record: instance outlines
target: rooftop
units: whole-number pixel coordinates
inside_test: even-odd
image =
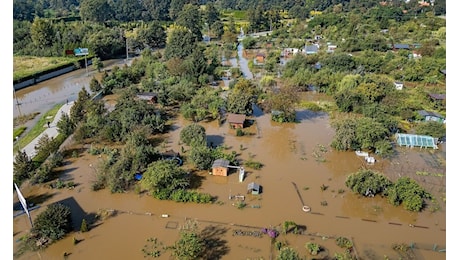
[[[423,135],[405,134],[396,134],[396,137],[398,145],[402,146],[415,147],[421,147],[428,148],[426,147],[437,149],[437,139],[430,136]]]
[[[225,159],[218,159],[216,160],[215,160],[212,166],[212,168],[223,167],[228,167],[229,163],[229,161]]]
[[[243,114],[237,114],[229,113],[227,116],[227,121],[230,123],[243,124],[245,120],[246,116]]]

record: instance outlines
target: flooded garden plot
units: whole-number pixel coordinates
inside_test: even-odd
[[[79,158],[69,158],[62,170],[66,179],[77,183],[73,190],[58,190],[32,186],[24,188],[23,194],[29,198],[35,198],[42,207],[31,212],[34,217],[48,204],[72,197],[85,214],[92,215],[103,209],[112,209],[119,213],[98,224],[87,233],[75,232],[41,252],[24,254],[16,259],[61,259],[64,252],[69,253],[68,259],[102,258],[121,259],[143,259],[142,249],[145,245],[152,246],[148,239],[155,238],[163,245],[172,245],[179,237],[179,231],[188,219],[196,220],[200,229],[214,248],[207,259],[271,259],[277,256],[277,246],[286,245],[293,248],[303,257],[312,258],[306,248],[306,243],[316,243],[324,249],[318,256],[333,257],[335,253],[343,253],[344,249],[336,245],[336,237],[346,237],[353,241],[353,252],[361,259],[382,259],[385,255],[391,259],[408,258],[413,253],[417,259],[445,259],[446,229],[445,201],[439,200],[439,208],[416,213],[391,205],[382,197],[366,198],[353,194],[345,185],[346,177],[364,167],[380,171],[392,179],[402,175],[414,177],[438,199],[445,190],[445,178],[431,175],[439,173],[445,175],[445,167],[432,161],[442,161],[442,151],[431,151],[415,149],[398,149],[398,157],[387,159],[377,158],[376,164],[369,166],[353,152],[336,152],[330,146],[334,133],[326,114],[307,111],[298,111],[299,122],[283,124],[272,122],[269,115],[256,111],[252,124],[242,130],[247,134],[240,136],[225,122],[221,123],[214,121],[200,123],[206,130],[208,144],[225,146],[227,152],[236,152],[241,163],[251,160],[262,163],[260,169],[245,168],[246,174],[243,182],[239,182],[237,169],[230,169],[228,176],[215,176],[206,171],[195,172],[200,182],[199,191],[211,194],[218,199],[214,204],[187,204],[168,201],[159,201],[144,193],[111,194],[106,190],[95,192],[90,188],[95,176],[93,165],[97,165],[98,157],[84,152]],[[179,116],[174,121],[170,132],[165,134],[161,149],[179,151],[183,148],[186,159],[188,147],[180,143],[179,134],[182,128],[191,123]],[[14,218],[14,241],[18,239],[31,227],[25,215]],[[302,229],[298,234],[281,232],[285,222],[297,224]],[[263,187],[259,195],[247,194],[247,187],[252,181]],[[274,239],[266,234],[260,234],[263,228],[278,229],[279,235]],[[170,259],[170,252],[165,252],[157,259]],[[73,244],[73,236],[82,241],[77,244]],[[244,195],[244,203],[235,197]],[[308,213],[302,209],[306,205],[311,209]],[[80,223],[75,223],[77,231]]]

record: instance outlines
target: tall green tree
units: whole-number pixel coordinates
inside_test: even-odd
[[[358,141],[356,136],[357,120],[354,116],[341,116],[334,119],[331,123],[332,126],[335,130],[335,135],[332,141],[331,145],[334,149],[343,151],[350,150],[356,150],[360,148],[360,145]]]
[[[198,232],[198,227],[196,221],[188,221],[182,228],[180,232],[180,236],[179,240],[174,243],[172,255],[178,260],[189,260],[200,259],[204,252],[206,248],[206,244],[203,238],[201,238]]]
[[[148,28],[140,28],[138,32],[137,38],[143,45],[148,46],[148,47],[153,49],[160,48],[164,48],[166,44],[166,34],[165,30],[159,22],[152,22],[146,27]]]
[[[187,28],[183,27],[173,27],[169,33],[165,50],[165,58],[168,59],[175,57],[182,59],[184,59],[193,52],[197,45],[196,46],[195,36]]]
[[[105,22],[112,18],[114,16],[113,11],[109,4],[107,0],[81,0],[80,5],[80,15],[82,19],[82,20],[86,21],[101,22],[99,23]]]
[[[221,38],[225,31],[224,30],[224,24],[219,20],[216,21],[210,25],[210,28],[212,35],[218,38]]]
[[[255,101],[257,93],[256,89],[257,89],[255,85],[250,80],[244,79],[239,79],[228,95],[226,102],[226,107],[228,112],[233,113],[249,115],[252,115],[253,111],[252,105]]]
[[[14,159],[13,166],[13,179],[15,183],[19,186],[21,185],[23,181],[29,178],[33,173],[34,168],[34,164],[25,151],[24,149],[23,151],[19,151],[16,155]]]
[[[116,28],[101,28],[101,30],[94,32],[87,36],[87,40],[89,45],[89,49],[102,59],[110,58],[125,53],[125,41],[122,36],[122,33]]]
[[[196,123],[195,123],[188,125],[183,128],[180,133],[180,140],[187,145],[192,146],[205,146],[206,144],[206,131],[204,127]]]
[[[177,25],[182,26],[190,30],[192,34],[195,41],[202,41],[202,32],[201,34],[202,22],[200,12],[198,6],[191,4],[186,4],[178,14],[178,16],[175,21]]]
[[[48,48],[52,46],[55,33],[54,32],[54,28],[52,23],[51,20],[47,19],[41,18],[36,17],[33,22],[30,29],[30,34],[33,42],[38,48],[43,49]]]
[[[357,172],[350,174],[347,178],[345,183],[348,188],[357,193],[363,196],[373,196],[385,192],[392,184],[390,180],[382,174],[369,170],[361,170]]]
[[[198,90],[189,103],[186,103],[181,106],[181,112],[185,118],[197,122],[207,119],[215,119],[220,116],[220,112],[224,105],[224,101],[220,94],[219,90],[207,90],[206,88],[202,88]]]
[[[41,213],[35,218],[34,222],[34,226],[30,232],[37,235],[37,240],[41,239],[50,242],[55,241],[63,238],[67,233],[71,231],[72,227],[71,211],[69,206],[64,205],[59,203],[55,203],[47,206],[46,210]]]
[[[189,0],[171,0],[169,10],[169,16],[171,20],[176,20],[180,11],[182,10],[185,4],[189,3]]]
[[[160,199],[169,199],[171,194],[178,189],[184,189],[188,187],[190,183],[189,177],[185,170],[179,167],[175,161],[171,160],[159,160],[150,164],[147,169],[143,174],[143,176],[141,180],[141,184],[147,189],[148,189],[153,196]]]
[[[144,0],[142,2],[144,10],[142,13],[142,17],[144,21],[170,21],[169,10],[171,2],[170,0]]]
[[[424,208],[425,204],[424,199],[429,199],[433,196],[427,192],[416,182],[412,179],[408,177],[401,177],[396,181],[394,185],[389,188],[387,192],[389,202],[393,205],[397,206],[401,204],[405,207],[404,208],[410,211],[420,211]]]
[[[114,14],[114,18],[119,21],[125,22],[141,20],[142,16],[142,9],[143,11],[142,2],[140,1],[121,0],[117,1],[111,1],[111,10],[112,8]]]

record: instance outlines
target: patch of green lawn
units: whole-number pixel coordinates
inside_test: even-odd
[[[49,121],[53,121],[57,113],[62,106],[64,104],[56,104],[53,108],[45,113],[39,120],[36,125],[33,126],[28,133],[18,140],[18,142],[14,145],[13,150],[14,154],[18,151],[23,148],[38,136],[45,130],[46,124]]]

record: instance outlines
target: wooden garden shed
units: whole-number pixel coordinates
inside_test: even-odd
[[[225,159],[218,159],[216,160],[215,160],[212,166],[212,174],[214,175],[223,176],[227,176],[228,172],[228,169],[229,161]]]
[[[242,128],[244,127],[245,117],[247,117],[243,114],[237,114],[229,113],[227,116],[227,120],[231,127],[234,128]]]
[[[147,101],[148,103],[153,104],[157,103],[158,101],[158,97],[157,93],[149,92],[141,92],[136,95],[138,99]]]

